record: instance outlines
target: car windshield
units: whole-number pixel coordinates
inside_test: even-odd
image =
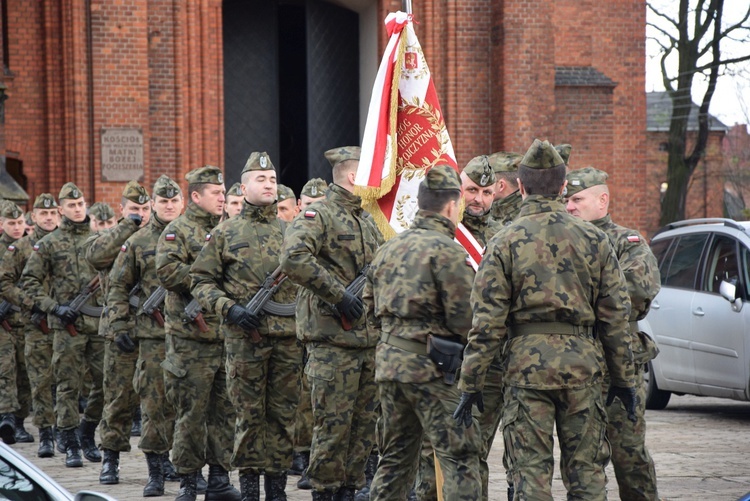
[[[0,458],[0,500],[21,501],[46,501],[50,498],[21,472],[3,459]]]

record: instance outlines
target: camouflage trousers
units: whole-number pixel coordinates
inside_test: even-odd
[[[22,326],[18,325],[11,325],[11,333],[0,327],[0,389],[0,413],[13,413],[18,417],[24,419],[30,414],[31,400],[31,390],[25,361],[24,348],[25,341]]]
[[[54,383],[54,375],[52,362],[53,354],[53,335],[45,334],[34,325],[30,323],[25,329],[25,358],[31,391],[31,395],[33,414],[33,423],[38,429],[55,426],[55,417],[52,390]]]
[[[568,493],[567,500],[606,501],[606,481],[605,468],[609,460],[610,448],[606,438],[606,413],[599,383],[586,388],[578,389],[539,390],[516,387],[507,387],[505,393],[505,405],[502,418],[504,441],[509,470],[513,480],[516,500],[552,500],[551,488],[554,465],[553,449],[554,445],[553,431],[556,427],[561,450],[560,468],[562,479]]]
[[[144,453],[156,453],[161,454],[169,451],[172,447],[175,419],[175,413],[173,407],[167,401],[165,396],[164,373],[161,364],[165,357],[165,344],[164,339],[139,339],[139,354],[133,379],[133,386],[140,399],[142,414],[142,432],[138,446]]]
[[[304,372],[300,376],[299,401],[294,419],[293,448],[295,453],[309,452],[312,439],[313,419],[312,412],[310,383],[308,378]]]
[[[452,416],[460,398],[460,392],[455,385],[446,385],[441,379],[424,383],[379,382],[382,419],[381,458],[371,488],[371,500],[401,500],[407,498],[411,485],[411,472],[418,460],[424,436],[428,438],[440,463],[444,479],[442,491],[444,500],[457,500],[476,501],[481,495],[481,481],[479,471],[479,456],[481,448],[481,435],[475,422],[473,426],[466,428],[456,423]]]
[[[162,365],[164,369],[164,381],[167,400],[174,408],[176,418],[173,438],[172,459],[178,473],[184,475],[196,472],[206,464],[218,465],[229,471],[233,444],[236,413],[228,397],[224,341],[204,342],[177,337],[167,333],[165,359]]]
[[[138,352],[126,353],[120,350],[113,341],[105,340],[103,387],[104,395],[104,408],[99,430],[101,441],[101,448],[116,451],[127,452],[131,451],[130,440],[130,435],[133,419],[133,411],[139,404],[138,397],[133,387],[133,380]]]
[[[69,430],[79,425],[78,397],[83,387],[85,368],[88,368],[94,385],[88,395],[88,401],[84,414],[86,421],[99,423],[102,415],[103,405],[103,392],[102,388],[104,349],[104,339],[96,334],[85,334],[79,332],[77,336],[71,336],[65,329],[51,329],[54,334],[53,343],[53,355],[52,364],[54,368],[55,375],[57,402],[56,406],[57,426],[60,430]]]
[[[322,343],[308,343],[308,360],[305,368],[311,387],[313,422],[313,432],[310,461],[307,473],[315,490],[337,491],[342,486],[360,488],[365,484],[364,469],[366,461],[373,447],[375,436],[375,424],[379,413],[376,384],[374,380],[375,348],[352,349],[338,347]]]
[[[643,377],[643,370],[639,369],[636,374],[637,396],[636,413],[637,423],[632,423],[627,417],[627,413],[622,402],[618,399],[606,408],[608,418],[607,437],[611,445],[612,453],[612,462],[619,489],[620,499],[630,501],[640,500],[649,501],[658,501],[657,482],[654,463],[645,445],[646,430],[645,411],[646,387]],[[609,388],[608,380],[603,387],[605,399]]]
[[[235,431],[234,451],[231,461],[232,467],[239,469],[241,474],[246,473],[280,475],[291,467],[292,460],[294,417],[299,397],[299,381],[302,358],[302,348],[296,336],[282,337],[264,336],[260,343],[253,343],[247,338],[226,338],[225,342],[227,357],[227,386],[229,397],[237,412]]]

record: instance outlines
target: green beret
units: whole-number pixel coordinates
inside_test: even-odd
[[[126,185],[122,193],[122,197],[133,202],[137,204],[144,204],[150,200],[150,197],[144,187],[137,182],[131,179]]]
[[[510,152],[497,152],[492,154],[488,158],[489,164],[492,168],[495,174],[506,172],[517,172],[521,160],[523,156],[519,154]]]
[[[296,200],[295,194],[292,189],[282,184],[278,184],[277,189],[277,201],[281,202],[288,199]]]
[[[319,198],[324,196],[326,191],[328,187],[328,183],[320,178],[313,178],[308,181],[303,187],[300,194],[312,198]]]
[[[83,197],[83,193],[73,182],[69,182],[64,184],[58,196],[58,200],[69,199],[77,199]]]
[[[23,216],[24,212],[13,202],[9,201],[4,201],[0,209],[0,217],[11,219],[17,219]]]
[[[481,155],[473,158],[466,166],[463,172],[476,184],[481,187],[485,187],[493,185],[495,182],[495,178],[493,170],[490,166],[486,155]]]
[[[567,166],[569,159],[572,148],[571,144],[561,144],[555,146],[555,150],[557,151]]]
[[[243,196],[242,190],[241,187],[241,183],[237,182],[230,187],[231,188],[227,191],[227,195],[236,196]]]
[[[115,217],[114,211],[108,204],[101,202],[95,202],[89,209],[89,216],[93,219],[100,221],[106,221]]]
[[[182,194],[180,185],[166,175],[161,175],[154,184],[153,189],[153,196],[158,196],[170,199]]]
[[[533,169],[546,169],[564,165],[564,162],[556,150],[547,140],[543,141],[535,139],[521,161],[521,165]]]
[[[241,173],[242,174],[249,171],[268,170],[276,170],[270,158],[266,152],[252,152],[249,157]]]
[[[421,183],[423,185],[430,190],[455,190],[460,191],[462,186],[458,172],[448,165],[437,165],[428,171]]]
[[[48,209],[57,207],[58,205],[55,199],[51,194],[47,193],[43,193],[38,196],[35,200],[33,206],[34,209]]]
[[[606,181],[608,177],[607,173],[601,170],[590,167],[570,171],[566,176],[568,183],[566,196],[569,197],[588,188],[599,185],[606,185]]]
[[[326,158],[330,163],[333,168],[340,163],[349,160],[360,160],[361,148],[358,146],[345,146],[328,150],[324,154]]]
[[[206,166],[192,170],[186,174],[185,178],[189,184],[209,184],[222,185],[224,182],[223,172],[218,167],[207,165]]]

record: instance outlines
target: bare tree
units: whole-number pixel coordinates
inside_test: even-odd
[[[747,53],[732,57],[722,58],[721,41],[740,39],[750,33],[750,4],[741,20],[727,26],[722,26],[725,0],[679,0],[676,12],[671,12],[676,3],[670,2],[668,8],[660,9],[650,0],[647,8],[655,15],[656,22],[647,23],[656,35],[651,37],[661,48],[661,65],[663,84],[672,99],[672,113],[670,121],[668,152],[667,189],[662,200],[660,222],[661,226],[685,218],[685,206],[690,179],[705,152],[709,134],[708,111],[720,73],[728,67],[750,59],[750,45],[746,49]],[[687,151],[688,124],[696,75],[703,75],[707,80],[707,88],[700,103],[698,119],[698,134],[691,152]],[[677,75],[670,75],[668,60],[673,53],[677,55],[678,62]]]

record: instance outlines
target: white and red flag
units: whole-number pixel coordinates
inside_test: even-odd
[[[448,165],[458,170],[454,151],[443,117],[432,77],[414,29],[412,15],[402,12],[388,14],[385,22],[389,40],[375,80],[365,128],[360,161],[355,182],[355,192],[362,197],[364,209],[371,213],[386,240],[409,227],[417,211],[418,186],[429,169],[436,165]],[[474,267],[478,266],[483,250],[463,225],[459,224],[456,240],[467,249]]]

